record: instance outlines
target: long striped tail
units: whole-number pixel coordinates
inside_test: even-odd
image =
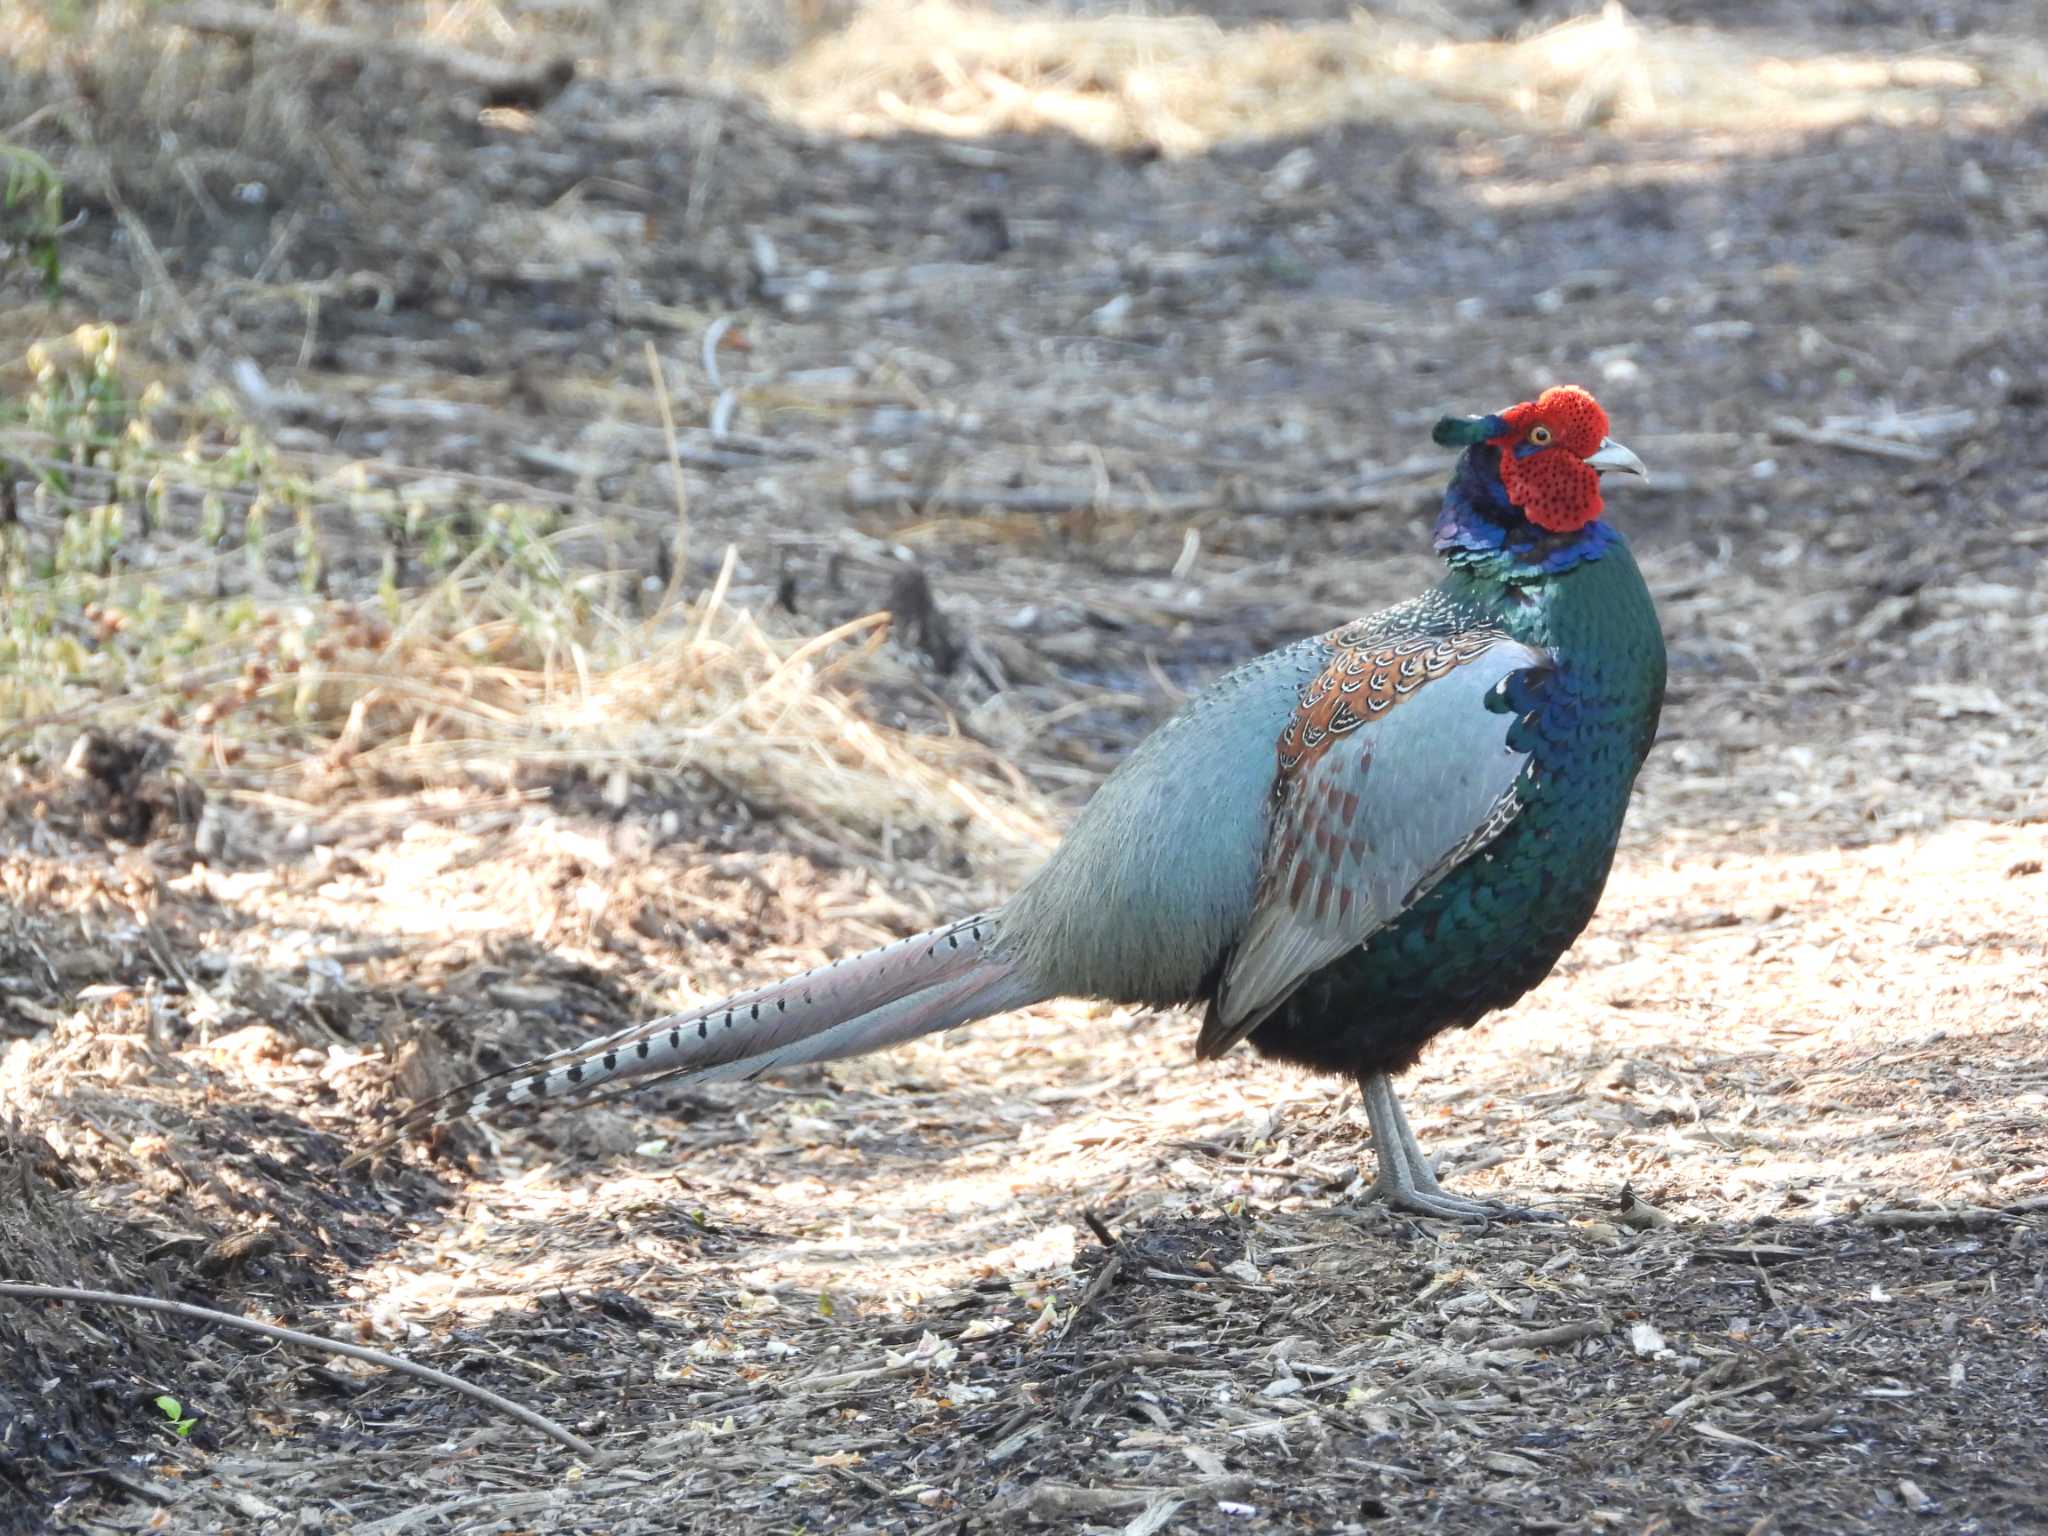
[[[778,1068],[856,1056],[1042,1000],[1048,994],[1017,974],[1010,961],[991,953],[1000,918],[983,913],[754,990],[636,1025],[500,1072],[411,1107],[389,1126],[389,1134],[349,1160],[357,1163],[410,1130],[481,1117],[518,1104],[583,1102],[601,1086],[645,1078],[686,1077],[693,1081],[755,1078]]]

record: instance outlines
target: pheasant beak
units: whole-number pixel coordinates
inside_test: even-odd
[[[1640,459],[1627,447],[1608,438],[1603,438],[1598,450],[1584,460],[1600,473],[1613,472],[1631,474],[1648,480],[1649,472]]]

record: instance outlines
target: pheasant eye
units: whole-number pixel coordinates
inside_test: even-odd
[[[1552,442],[1552,431],[1545,425],[1536,425],[1531,431],[1529,435],[1531,442],[1538,447],[1547,446]]]

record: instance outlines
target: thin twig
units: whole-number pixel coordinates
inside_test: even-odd
[[[1114,1283],[1122,1269],[1124,1261],[1122,1251],[1112,1250],[1107,1261],[1092,1280],[1068,1316],[1058,1335],[1062,1340],[1070,1333],[1082,1317]]]
[[[1692,1262],[1708,1262],[1719,1261],[1759,1267],[1784,1263],[1802,1262],[1822,1257],[1818,1252],[1780,1245],[1753,1244],[1749,1245],[1719,1245],[1705,1246],[1692,1250],[1689,1257]]]
[[[659,409],[672,478],[676,519],[669,580],[656,611],[666,611],[675,600],[685,577],[688,546],[688,494],[682,472],[678,438],[671,404],[658,352],[651,340],[645,343],[646,360]]]
[[[519,1420],[586,1458],[596,1459],[596,1448],[549,1419],[501,1395],[447,1373],[377,1350],[265,1323],[239,1315],[167,1299],[106,1291],[0,1281],[0,1295],[18,1299],[82,1302],[163,1312],[249,1332],[290,1344],[376,1364],[467,1396]]]
[[[1689,1394],[1665,1410],[1665,1416],[1674,1420],[1680,1419],[1691,1409],[1708,1405],[1767,1388],[1787,1379],[1783,1372],[1762,1376],[1719,1391]]]
[[[712,321],[703,334],[701,341],[700,359],[709,383],[714,391],[722,391],[724,387],[717,359],[717,353],[720,343],[734,321],[731,315],[721,315]]]
[[[1941,1227],[1979,1228],[2037,1213],[2048,1212],[2048,1196],[2024,1200],[2002,1208],[1978,1207],[1927,1210],[1911,1208],[1863,1211],[1856,1219],[1859,1225],[1894,1230],[1908,1230]]]
[[[1109,495],[1092,488],[1069,491],[1055,488],[988,489],[928,487],[911,484],[856,482],[846,487],[846,505],[857,510],[893,507],[905,503],[932,512],[974,513],[999,512],[1062,514],[1094,511],[1113,514],[1154,513],[1171,516],[1185,515],[1226,505],[1220,492],[1146,497]]]
[[[1557,1347],[1574,1343],[1610,1332],[1612,1324],[1604,1315],[1543,1329],[1498,1336],[1474,1347],[1477,1352],[1500,1351]]]
[[[1381,506],[1405,494],[1402,484],[1419,478],[1426,470],[1421,461],[1411,459],[1334,484],[1305,491],[1285,491],[1229,479],[1196,492],[1144,495],[1115,493],[1101,488],[934,486],[852,477],[845,492],[847,504],[854,509],[886,508],[906,503],[931,511],[973,514],[988,512],[1063,514],[1090,512],[1120,515],[1153,514],[1182,516],[1215,509],[1279,517],[1344,517]],[[1442,455],[1432,455],[1426,472],[1441,475]]]
[[[1770,432],[1775,437],[1874,456],[1916,462],[1933,462],[1941,457],[1939,452],[1920,445],[1848,430],[1838,427],[1812,427],[1794,417],[1777,417],[1770,422]]]

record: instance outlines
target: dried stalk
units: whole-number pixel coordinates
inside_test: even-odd
[[[551,1420],[495,1392],[433,1368],[380,1351],[254,1320],[240,1315],[161,1298],[80,1288],[0,1282],[0,1295],[23,1300],[43,1300],[117,1306],[166,1313],[252,1333],[292,1345],[360,1360],[460,1393],[519,1420],[587,1459],[596,1459],[596,1448]]]

